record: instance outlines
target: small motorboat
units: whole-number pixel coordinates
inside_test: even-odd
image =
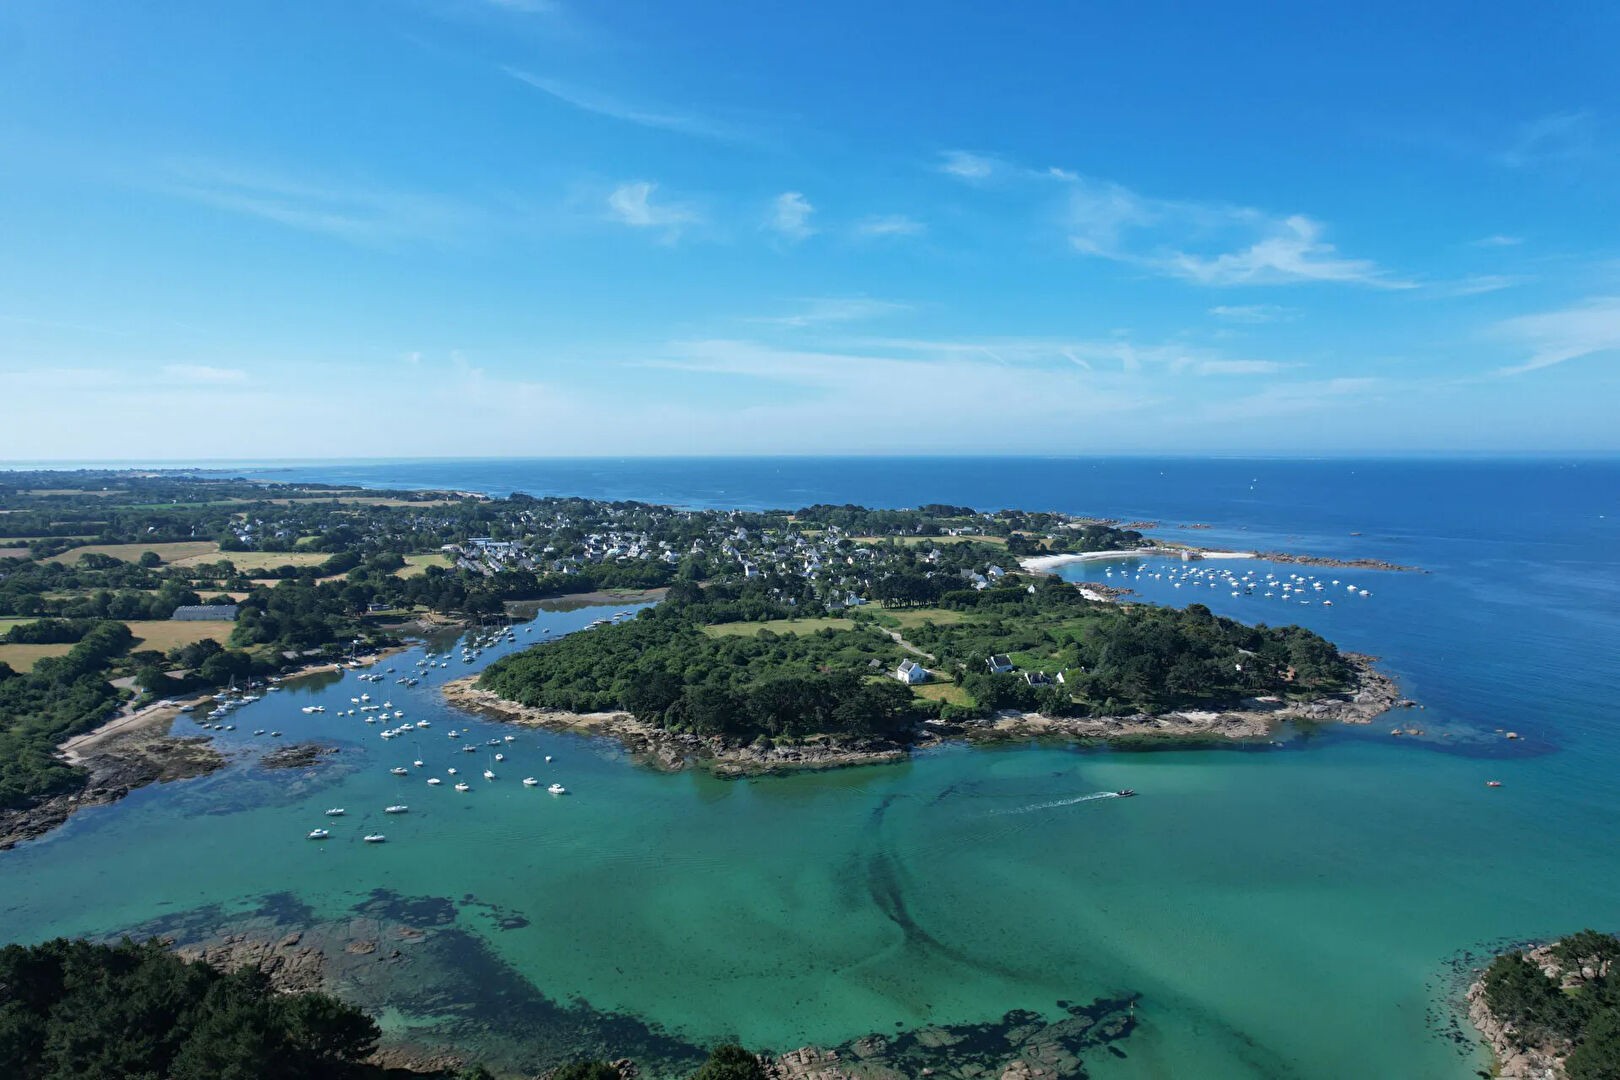
[[[492,738],[487,741],[487,745],[493,746],[497,746],[501,744],[501,740],[499,739]]]
[[[486,769],[483,773],[484,779],[491,780],[496,778],[496,774],[494,774],[492,770]]]
[[[501,762],[505,760],[504,754],[498,753],[494,755],[494,760],[497,762]]]
[[[439,778],[435,777],[427,779],[427,784],[431,786],[439,786],[442,782]]]
[[[539,781],[535,778],[531,777],[527,777],[522,780],[522,785],[530,787],[535,787],[539,785]]]
[[[464,782],[459,782],[454,786],[456,791],[461,792],[465,792],[470,790],[470,786]]]
[[[551,763],[553,759],[552,755],[546,755],[544,759],[547,763]]]
[[[265,729],[257,729],[252,732],[256,736],[260,736],[266,734]]]
[[[397,776],[403,776],[408,774],[408,770],[403,767],[395,767],[390,769],[390,774]]]
[[[472,745],[464,745],[461,749],[465,752],[476,752],[476,747]]]
[[[424,762],[419,759],[413,761],[413,766],[417,768],[424,767]]]
[[[385,834],[375,833],[373,834],[368,834],[363,837],[364,842],[369,843],[381,843],[386,842],[386,838]]]
[[[407,813],[409,809],[408,805],[402,804],[397,804],[386,807],[384,812],[388,814],[398,814]]]
[[[1501,781],[1495,780],[1490,780],[1486,782],[1486,786],[1490,788],[1498,788],[1502,786]]]
[[[503,741],[508,743],[515,741],[515,736],[511,735],[507,735],[503,737]]]
[[[318,828],[310,831],[307,835],[308,839],[316,840],[328,838],[330,836],[328,829]]]
[[[1136,789],[1122,789],[1116,792],[1115,793],[1117,797],[1132,797],[1137,795]]]
[[[343,816],[346,812],[345,808],[336,807],[326,810],[324,815],[331,817]]]
[[[273,730],[268,733],[272,737],[281,737],[282,733],[277,730]]]
[[[551,783],[547,789],[550,794],[557,795],[563,795],[568,793],[566,788],[559,783]]]

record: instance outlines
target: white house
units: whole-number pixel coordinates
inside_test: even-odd
[[[1014,670],[1014,666],[1009,657],[1004,654],[997,654],[986,659],[987,666],[992,674],[1004,674]]]
[[[916,685],[927,681],[930,676],[930,672],[917,662],[909,659],[901,661],[894,676],[900,681],[909,685]]]

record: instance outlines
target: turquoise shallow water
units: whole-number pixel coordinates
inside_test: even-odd
[[[1244,620],[1303,620],[1347,646],[1373,652],[1427,708],[1400,716],[1426,735],[1392,739],[1388,725],[1287,734],[1279,747],[1127,753],[1035,746],[930,752],[904,765],[746,782],[648,773],[603,743],[523,730],[499,779],[464,796],[386,773],[419,753],[432,769],[480,770],[484,755],[455,753],[445,731],[466,726],[480,741],[513,731],[449,711],[427,687],[309,682],[240,711],[228,744],[250,744],[254,726],[339,740],[347,751],[311,781],[263,773],[248,761],[207,779],[146,789],[0,858],[0,933],[13,940],[116,931],[217,904],[226,913],[258,909],[267,895],[291,894],[320,919],[343,918],[378,894],[454,899],[464,965],[490,981],[489,964],[547,998],[654,1025],[676,1041],[703,1044],[728,1035],[776,1049],[938,1024],[990,1022],[1014,1007],[1056,1017],[1059,1003],[1134,997],[1136,1029],[1110,1050],[1086,1054],[1085,1070],[1097,1077],[1469,1077],[1484,1062],[1469,1040],[1457,1041],[1449,1004],[1466,952],[1583,925],[1620,926],[1611,644],[1620,622],[1612,529],[1601,502],[1615,493],[1613,468],[1590,489],[1528,485],[1525,512],[1505,517],[1366,501],[1356,539],[1329,512],[1294,503],[1271,528],[1186,508],[1201,542],[1366,554],[1424,565],[1432,574],[1298,570],[1365,584],[1369,599],[1293,609],[1223,589],[1177,590],[1128,563],[1067,568],[1066,575],[1127,583],[1149,601],[1200,602]],[[364,689],[433,724],[429,735],[385,745],[359,719],[298,713],[301,704],[343,702]],[[384,1016],[392,1031],[432,1035],[439,1019],[400,989]],[[325,844],[303,839],[332,804],[350,809]],[[566,632],[602,611],[540,614],[537,623]],[[519,787],[527,774],[569,785],[566,799]],[[499,1051],[529,1065],[551,1052],[506,1041]],[[1143,792],[1134,800],[1082,797],[1126,786]],[[391,842],[366,847],[356,837],[376,826]],[[384,818],[382,806],[406,800],[411,814]]]

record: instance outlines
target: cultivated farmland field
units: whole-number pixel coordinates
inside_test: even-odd
[[[136,562],[144,552],[151,551],[156,552],[165,564],[178,563],[183,564],[212,561],[208,556],[216,554],[219,550],[218,544],[212,541],[184,541],[167,543],[90,545],[72,549],[49,558],[45,561],[68,564],[76,563],[86,553],[97,553],[128,562]]]

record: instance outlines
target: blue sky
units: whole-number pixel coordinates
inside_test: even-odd
[[[1620,450],[1620,67],[1620,9],[1609,5],[1352,4],[1334,12],[1274,5],[618,2],[604,0],[374,0],[135,4],[10,0],[0,14],[0,459],[854,452],[1352,452]]]

